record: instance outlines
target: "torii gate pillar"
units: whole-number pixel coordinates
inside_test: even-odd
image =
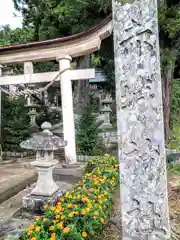
[[[119,153],[121,182],[120,186],[123,240],[162,240],[169,239],[170,235],[167,188],[166,163],[164,137],[162,97],[161,77],[160,70],[159,44],[157,16],[157,0],[112,0],[113,6],[114,47],[115,61],[116,89],[117,119],[117,125],[119,140]]]
[[[73,102],[72,85],[70,77],[70,70],[66,70],[65,72],[61,74],[60,78],[61,92],[62,113],[63,117],[63,125],[64,139],[68,142],[66,148],[65,146],[65,150],[66,164],[69,159],[69,164],[73,164],[76,163],[76,152],[75,135],[74,112],[73,106]],[[60,72],[71,67],[70,66],[72,59],[69,55],[59,55],[56,59],[59,63]]]

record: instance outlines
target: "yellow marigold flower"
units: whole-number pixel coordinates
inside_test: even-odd
[[[94,216],[98,216],[99,214],[96,210],[94,213]]]
[[[37,215],[36,220],[40,220],[41,218],[42,217],[38,216]]]
[[[50,240],[56,240],[56,236],[52,237],[51,236]]]
[[[86,211],[85,213],[85,210],[82,210],[81,213],[83,215],[85,215]]]
[[[60,215],[56,215],[55,218],[58,219],[60,218]]]
[[[60,211],[58,207],[55,209],[55,213],[59,213]]]
[[[65,228],[64,227],[64,226],[63,222],[59,222],[61,223],[57,224],[57,227],[61,229]]]
[[[48,220],[45,218],[44,217],[42,221],[45,222]]]
[[[38,227],[35,227],[35,231],[38,232],[40,231],[40,226],[36,226]]]
[[[51,236],[51,237],[55,237],[56,235],[56,233],[52,233]]]
[[[63,229],[63,231],[64,233],[68,233],[69,232],[69,228],[67,227]]]
[[[61,216],[61,219],[64,220],[65,218],[65,216]]]
[[[69,213],[68,217],[73,217],[74,213],[75,212],[70,212],[72,213]]]
[[[89,213],[90,211],[89,207],[88,209],[87,207],[86,212]]]
[[[53,207],[50,207],[50,210],[53,211],[55,210],[55,207],[51,206]]]
[[[54,229],[54,226],[50,226],[49,229],[51,231],[55,230]]]
[[[32,230],[28,231],[27,235],[28,233],[28,235],[32,235],[32,231],[30,231]]]
[[[82,232],[82,235],[85,239],[87,237],[87,233],[86,232]]]

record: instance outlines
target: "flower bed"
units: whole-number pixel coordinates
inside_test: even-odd
[[[108,220],[112,205],[112,200],[113,194],[119,181],[118,164],[118,160],[114,157],[107,155],[100,157],[96,157],[88,162],[85,169],[85,174],[82,180],[78,182],[71,192],[67,192],[64,196],[60,198],[56,206],[44,206],[45,210],[44,216],[38,216],[34,222],[29,227],[20,237],[21,240],[48,240],[46,239],[55,240],[66,240],[64,239],[75,240],[92,239],[101,231],[102,227]]]

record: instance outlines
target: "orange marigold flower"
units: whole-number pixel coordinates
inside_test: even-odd
[[[35,224],[31,224],[29,228],[29,229],[33,230],[35,226],[33,225]]]
[[[100,220],[103,224],[105,220],[104,219],[104,218],[101,218]]]
[[[44,217],[42,221],[45,222],[48,220],[45,218]]]
[[[85,213],[85,210],[82,210],[81,213],[83,215],[85,215],[86,211]]]
[[[35,227],[35,231],[38,232],[40,231],[40,226],[36,226],[38,227]]]
[[[87,237],[87,233],[86,232],[82,232],[82,235],[85,239]]]
[[[42,217],[38,216],[37,215],[36,220],[40,220],[41,218]]]
[[[69,228],[67,227],[63,229],[63,231],[64,233],[68,233],[69,232]]]
[[[31,240],[36,240],[36,237],[32,237],[34,238],[31,238]]]
[[[55,230],[54,229],[54,226],[50,226],[49,229],[51,231]]]
[[[28,235],[32,235],[32,231],[30,231],[32,230],[28,231],[27,235],[28,233]]]
[[[72,208],[72,204],[68,204],[67,206],[68,208]]]

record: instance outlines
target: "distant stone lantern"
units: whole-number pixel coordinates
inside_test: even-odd
[[[54,151],[64,147],[67,145],[67,142],[65,141],[60,137],[56,136],[50,131],[51,127],[52,127],[50,123],[46,122],[45,122],[40,126],[43,130],[42,132],[35,135],[31,138],[27,140],[22,142],[20,145],[22,148],[36,151],[36,160],[31,163],[31,164],[37,168],[38,174],[38,179],[35,187],[31,192],[29,196],[30,199],[31,197],[31,203],[32,201],[32,196],[34,201],[39,197],[48,197],[46,198],[51,197],[57,192],[58,192],[59,188],[53,179],[53,175],[52,173],[54,166],[60,161],[54,160]],[[27,201],[27,196],[26,199]]]

